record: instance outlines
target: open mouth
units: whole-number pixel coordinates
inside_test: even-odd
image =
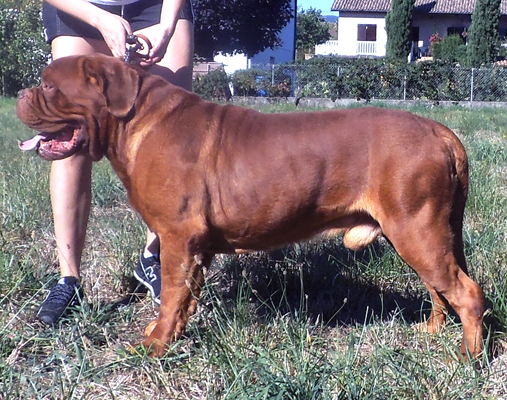
[[[81,133],[82,127],[69,126],[59,131],[52,133],[48,133],[42,132],[30,139],[25,141],[18,141],[18,145],[21,150],[26,151],[35,150],[39,156],[46,160],[52,161],[62,159],[70,156],[77,152],[82,147],[83,139]]]

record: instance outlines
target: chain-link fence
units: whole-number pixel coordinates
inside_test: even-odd
[[[255,80],[255,96],[276,96],[315,97],[337,99],[355,98],[361,99],[456,101],[492,101],[503,102],[507,101],[507,68],[499,67],[477,68],[454,67],[429,63],[410,64],[406,66],[397,66],[384,63],[364,63],[357,65],[320,65],[286,64],[257,67],[248,70]],[[241,90],[234,82],[235,94],[242,95]]]

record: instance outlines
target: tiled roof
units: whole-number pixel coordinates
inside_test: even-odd
[[[445,14],[472,14],[473,12],[476,0],[416,0],[414,12]],[[331,8],[332,11],[355,11],[378,12],[387,12],[390,8],[391,0],[335,0]],[[501,10],[503,15],[507,14],[507,0],[501,0]]]
[[[335,0],[331,8],[332,11],[358,11],[381,12],[387,12],[389,9],[391,0]]]

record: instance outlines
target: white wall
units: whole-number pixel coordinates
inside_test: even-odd
[[[381,15],[367,18],[352,16],[348,16],[341,14],[338,20],[338,39],[337,54],[343,56],[357,56],[357,26],[360,24],[373,24],[377,25],[376,44],[376,52],[373,56],[385,56],[386,50],[387,35],[385,29],[385,16]]]
[[[227,74],[232,74],[238,70],[242,70],[250,68],[250,60],[243,54],[230,55],[224,54],[219,54],[214,57],[214,61],[220,63],[224,64],[224,69]]]

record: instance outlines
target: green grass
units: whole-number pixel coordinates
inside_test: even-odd
[[[106,160],[95,165],[93,206],[83,264],[83,281],[88,301],[52,328],[45,328],[36,321],[33,313],[58,275],[48,188],[49,163],[17,149],[16,140],[29,138],[32,133],[16,119],[13,100],[0,98],[0,299],[0,399],[402,399],[488,399],[507,398],[507,347],[505,331],[507,324],[507,218],[507,114],[499,109],[427,108],[419,106],[411,111],[443,122],[460,136],[470,155],[471,191],[466,214],[465,244],[471,275],[485,290],[490,310],[487,327],[489,354],[484,355],[478,365],[457,361],[456,353],[462,336],[459,321],[452,318],[444,331],[434,336],[413,331],[412,325],[427,316],[430,306],[425,289],[417,277],[383,240],[358,254],[345,249],[338,238],[299,244],[274,252],[235,256],[217,256],[207,274],[207,281],[197,314],[191,319],[185,337],[174,344],[164,359],[148,358],[139,347],[129,352],[130,345],[140,343],[145,325],[157,316],[157,310],[149,298],[125,304],[117,304],[129,294],[131,273],[144,240],[144,227],[139,217],[129,209],[124,191]],[[295,106],[280,105],[262,109],[269,112],[296,110]]]

